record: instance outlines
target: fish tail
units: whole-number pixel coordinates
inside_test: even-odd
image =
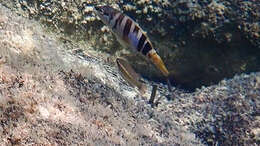
[[[164,76],[168,78],[169,74],[169,72],[165,66],[164,62],[162,60],[159,55],[155,52],[154,52],[150,54],[149,53],[149,57],[150,59],[157,68],[161,71]]]
[[[153,53],[149,54],[149,57],[150,59],[155,65],[162,73],[166,78],[166,82],[167,82],[168,89],[171,93],[172,89],[171,91],[171,85],[169,77],[170,73],[169,72],[165,66],[164,62],[162,60],[159,55],[155,52],[151,52]]]

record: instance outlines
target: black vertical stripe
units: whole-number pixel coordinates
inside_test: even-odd
[[[133,22],[129,19],[128,18],[124,27],[123,34],[124,37],[128,37],[128,35],[130,31],[132,23]]]
[[[151,50],[152,50],[152,47],[150,43],[148,42],[147,41],[142,51],[142,54],[145,55]]]
[[[125,16],[121,13],[118,19],[118,25],[121,25],[122,21],[124,17]]]
[[[147,39],[145,35],[143,33],[138,43],[137,50],[140,51],[141,51],[143,45],[146,39]]]
[[[113,27],[111,28],[116,29],[118,22],[119,18],[117,18]]]
[[[109,16],[109,21],[111,21],[114,17],[114,15],[112,14],[110,15]]]

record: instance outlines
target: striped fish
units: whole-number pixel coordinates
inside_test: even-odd
[[[151,42],[150,41],[147,36],[137,23],[128,16],[113,8],[109,6],[97,6],[99,7],[95,7],[94,11],[95,13],[101,20],[104,23],[110,28],[117,38],[121,44],[139,52],[145,56],[147,56],[153,63],[162,73],[167,79],[168,87],[171,92],[171,88],[169,80],[169,73],[162,60],[153,47]]]

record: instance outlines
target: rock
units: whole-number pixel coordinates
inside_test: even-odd
[[[182,1],[160,1],[162,0],[132,2],[134,1],[121,1],[115,0],[107,2],[111,5],[129,15],[137,21],[143,29],[147,32],[162,58],[171,72],[171,79],[172,83],[189,90],[218,83],[221,79],[233,77],[235,74],[259,71],[259,55],[260,37],[259,20],[260,16],[259,12],[259,0],[254,2],[243,0],[238,2],[231,0],[222,0],[218,1],[214,0],[194,1],[190,0]],[[55,0],[51,2],[47,1],[16,1],[3,1],[2,4],[12,9],[22,15],[31,18],[39,19],[43,22],[55,27],[55,31],[60,31],[65,35],[72,38],[77,38],[78,43],[86,42],[91,44],[97,49],[114,57],[118,55],[126,57],[135,67],[138,72],[150,80],[164,82],[163,77],[149,62],[135,53],[125,50],[109,32],[99,31],[105,25],[97,19],[93,13],[93,6],[101,1],[97,0],[84,2],[80,0],[69,2],[63,0],[59,1]]]
[[[224,79],[218,84],[202,88],[190,93],[176,88],[171,94],[166,90],[168,86],[143,79],[148,87],[147,95],[151,95],[151,85],[158,85],[156,100],[161,98],[157,106],[152,107],[148,104],[148,100],[144,100],[138,92],[127,84],[120,76],[111,56],[100,52],[89,43],[77,41],[49,27],[38,21],[31,20],[23,16],[19,16],[14,12],[22,12],[17,7],[16,11],[12,11],[0,4],[0,25],[0,57],[1,61],[0,68],[0,145],[28,145],[32,144],[41,145],[116,145],[209,145],[257,145],[259,141],[259,111],[260,107],[259,72],[237,75],[230,79]],[[57,2],[41,1],[48,6]],[[65,9],[68,3],[63,3],[61,7]],[[27,1],[26,5],[32,7],[31,2]],[[17,0],[12,3],[20,4]],[[216,70],[213,65],[212,70]]]

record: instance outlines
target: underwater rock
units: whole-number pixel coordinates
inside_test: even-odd
[[[147,63],[143,61],[144,59],[133,57],[133,53],[119,45],[117,41],[110,32],[106,32],[99,30],[104,26],[93,13],[93,5],[109,4],[125,13],[135,19],[148,34],[160,55],[172,73],[172,82],[187,89],[194,89],[203,85],[209,85],[214,84],[224,78],[229,78],[237,74],[259,71],[260,65],[259,59],[260,33],[259,23],[260,19],[260,1],[254,0],[253,1],[215,0],[194,1],[190,0],[166,1],[161,0],[141,1],[129,1],[109,0],[102,2],[98,0],[88,1],[83,1],[79,0],[73,1],[58,0],[50,1],[38,1],[17,0],[13,1],[1,1],[2,4],[21,14],[30,18],[38,19],[47,24],[54,27],[55,31],[59,31],[70,37],[75,39],[81,43],[84,41],[90,43],[101,51],[109,54],[114,58],[117,56],[125,56],[135,65],[135,69],[145,77],[154,81],[162,81],[162,76],[152,67],[147,67]]]
[[[145,80],[148,87],[148,92],[151,93],[151,85],[157,85],[156,106],[152,107],[146,99],[142,99],[136,90],[128,86],[120,76],[111,57],[92,49],[91,44],[81,43],[67,38],[62,33],[58,33],[36,21],[18,15],[0,4],[0,107],[0,145],[197,145],[259,145],[260,73],[243,74],[237,75],[231,79],[224,79],[219,84],[199,89],[191,93],[176,89],[169,95],[166,85]],[[173,99],[168,101],[166,97]]]

